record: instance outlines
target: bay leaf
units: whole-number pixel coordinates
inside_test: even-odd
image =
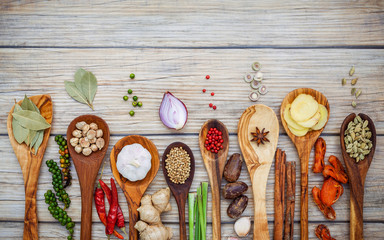
[[[46,121],[44,117],[43,117],[38,113],[33,111],[27,110],[21,110],[17,112],[15,112],[11,115],[18,121],[20,125],[30,130],[36,130],[34,131],[45,129],[50,127],[51,125]]]
[[[43,130],[38,130],[40,131],[36,131],[36,133],[30,144],[30,149],[32,149],[36,142],[39,136],[39,132]]]
[[[28,135],[29,134],[29,130],[21,126],[18,121],[14,118],[12,120],[12,128],[14,137],[16,141],[20,144],[21,144],[24,142]],[[15,104],[14,111],[13,111],[14,113],[19,111],[23,109],[21,107],[19,104]]]
[[[87,99],[81,90],[77,88],[74,82],[66,81],[65,82],[65,88],[67,92],[72,98],[81,103],[87,104],[89,106],[93,109],[93,107],[88,103]]]
[[[22,102],[21,105],[21,107],[23,110],[27,110],[34,111],[38,113],[40,113],[39,109],[38,108],[27,96],[26,94],[25,97]]]
[[[74,78],[75,81],[74,82],[76,87],[81,90],[82,89],[81,84],[81,80],[83,76],[87,71],[81,68],[79,68],[76,72]]]
[[[33,149],[34,147],[34,154],[36,155],[43,140],[44,136],[44,130],[41,130],[37,132],[38,137],[35,143],[34,144]]]
[[[26,145],[29,146],[30,146],[37,132],[38,131],[33,130],[29,130],[29,133],[25,141]]]
[[[95,76],[90,72],[86,72],[82,77],[81,82],[81,87],[82,91],[85,95],[89,103],[92,104],[93,101],[96,93],[97,91],[97,80]]]

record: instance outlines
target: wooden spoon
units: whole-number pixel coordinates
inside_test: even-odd
[[[155,177],[158,171],[160,162],[159,157],[158,151],[156,147],[153,142],[146,138],[142,136],[136,135],[130,135],[132,136],[127,136],[119,140],[114,146],[110,155],[111,167],[114,176],[116,180],[122,189],[125,195],[129,208],[129,239],[134,240],[138,240],[138,231],[134,227],[138,220],[139,216],[137,209],[139,208],[141,199],[149,185]],[[128,145],[136,143],[141,145],[149,151],[152,157],[151,162],[151,168],[144,179],[138,181],[132,182],[125,178],[118,172],[116,164],[118,155],[124,146]]]
[[[181,142],[174,142],[167,147],[162,157],[162,167],[164,176],[169,187],[171,191],[175,198],[176,202],[178,206],[179,216],[179,220],[180,240],[186,240],[187,236],[185,218],[185,206],[188,195],[189,190],[191,186],[193,180],[195,168],[195,162],[193,154],[190,148],[185,144]],[[190,174],[188,178],[184,184],[177,184],[171,181],[167,173],[165,166],[166,165],[165,161],[167,158],[167,154],[169,154],[170,150],[175,147],[181,147],[187,152],[190,157]]]
[[[340,143],[341,145],[343,158],[346,166],[346,170],[349,178],[349,184],[351,189],[350,196],[350,240],[358,240],[363,239],[363,213],[364,191],[365,177],[366,179],[367,172],[370,166],[375,152],[376,142],[376,133],[375,126],[373,122],[367,115],[361,113],[357,115],[359,115],[363,121],[368,120],[368,126],[371,130],[372,134],[371,140],[373,145],[370,153],[363,160],[358,163],[356,163],[354,159],[350,157],[346,151],[346,147],[344,141],[344,133],[347,128],[350,121],[353,121],[357,114],[352,113],[346,117],[344,121],[341,126],[340,133]]]
[[[238,128],[238,136],[239,144],[249,172],[252,184],[252,188],[254,196],[254,232],[253,239],[265,240],[269,238],[268,222],[266,210],[266,187],[269,173],[273,160],[277,145],[279,134],[279,123],[276,115],[272,109],[264,105],[257,104],[247,108],[242,115],[239,121]],[[256,126],[261,131],[264,129],[269,132],[266,136],[269,141],[257,146],[256,142],[250,141],[254,138],[251,132],[256,132]]]
[[[302,240],[308,240],[308,168],[310,153],[313,146],[323,130],[325,126],[321,129],[316,131],[310,131],[304,136],[298,137],[293,134],[289,129],[287,124],[283,117],[284,110],[287,105],[293,102],[294,99],[300,94],[307,94],[311,95],[315,98],[317,102],[323,105],[327,108],[328,112],[328,117],[327,122],[328,122],[330,113],[330,109],[328,101],[326,97],[321,93],[315,90],[308,88],[301,88],[292,91],[285,97],[281,105],[280,111],[280,115],[282,119],[282,123],[285,130],[287,134],[295,145],[297,150],[300,161],[301,169],[301,231],[300,235]]]
[[[221,221],[220,200],[221,184],[224,168],[228,153],[229,145],[229,138],[227,129],[223,123],[215,119],[212,119],[205,122],[202,127],[199,134],[199,144],[201,153],[204,163],[205,167],[207,171],[211,186],[212,196],[212,229],[213,239],[221,239]],[[210,128],[215,128],[222,132],[222,138],[224,141],[222,144],[223,148],[216,154],[206,150],[205,146],[205,142],[206,136]]]
[[[88,156],[76,152],[71,144],[68,144],[69,152],[75,166],[79,180],[81,193],[81,227],[80,240],[87,240],[91,239],[92,223],[92,210],[93,198],[94,184],[100,167],[108,148],[110,135],[109,128],[106,122],[102,119],[94,115],[83,115],[74,119],[69,125],[67,129],[67,141],[69,142],[72,137],[72,133],[76,128],[75,124],[84,120],[87,124],[96,123],[103,132],[103,137],[105,141],[104,147],[100,150],[92,153]]]
[[[36,196],[38,179],[42,161],[47,145],[50,134],[51,128],[46,129],[44,132],[44,136],[42,144],[40,146],[36,155],[30,152],[29,146],[28,148],[26,144],[19,144],[14,137],[12,128],[12,124],[14,105],[8,115],[7,124],[7,128],[10,141],[15,153],[21,167],[24,180],[25,194],[25,211],[23,240],[38,239],[38,224],[36,202]],[[52,122],[53,114],[52,103],[50,95],[35,95],[28,98],[39,108],[41,114],[50,125]],[[21,104],[21,100],[20,102],[17,104]]]

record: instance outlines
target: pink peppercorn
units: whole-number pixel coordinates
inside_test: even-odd
[[[216,110],[216,106],[213,106],[213,109]]]
[[[210,79],[210,76],[208,75],[206,75],[206,79]]]
[[[206,89],[203,89],[202,92],[205,93],[206,91]]]
[[[214,92],[211,92],[211,96],[214,96]]]

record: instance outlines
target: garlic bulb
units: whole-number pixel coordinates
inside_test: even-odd
[[[241,217],[236,221],[234,225],[234,229],[236,233],[239,237],[243,237],[247,236],[250,231],[251,227],[251,222],[250,217]]]
[[[121,150],[117,157],[117,164],[116,162],[117,169],[121,175],[131,181],[136,181],[144,179],[149,171],[151,167],[151,160],[152,158],[150,152],[141,145],[136,143],[135,144],[127,145]]]

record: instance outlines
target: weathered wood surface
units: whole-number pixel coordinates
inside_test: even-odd
[[[330,102],[331,114],[323,135],[327,143],[327,157],[333,153],[341,159],[338,132],[343,119],[351,112],[366,112],[375,122],[378,135],[376,153],[366,179],[364,218],[365,239],[382,239],[384,235],[384,150],[380,143],[384,141],[384,2],[372,0],[364,1],[329,0],[321,1],[253,1],[249,0],[235,1],[106,1],[22,1],[6,0],[0,2],[0,110],[0,152],[1,156],[0,181],[0,239],[22,239],[24,212],[24,191],[22,174],[6,134],[6,116],[16,99],[21,100],[24,95],[50,94],[53,100],[54,120],[45,159],[58,159],[57,146],[52,136],[65,133],[70,121],[81,114],[95,114],[106,120],[111,130],[111,141],[107,156],[118,139],[131,134],[143,134],[154,142],[161,154],[170,142],[178,140],[190,145],[196,159],[195,179],[190,190],[195,190],[200,181],[208,181],[198,146],[198,132],[206,119],[217,118],[226,125],[230,134],[229,154],[240,151],[236,133],[238,121],[244,110],[252,104],[247,98],[251,88],[243,80],[244,73],[251,71],[250,65],[256,60],[262,63],[265,82],[270,91],[258,101],[272,108],[280,120],[279,107],[286,94],[295,88],[310,87],[322,92]],[[320,223],[328,225],[335,239],[349,239],[349,188],[346,184],[344,193],[335,206],[338,219],[334,222],[326,221],[309,196],[309,237],[314,240],[313,228]],[[71,80],[79,66],[91,71],[98,77],[99,87],[94,101],[95,111],[71,99],[64,91],[64,80]],[[181,132],[172,131],[162,125],[158,117],[158,109],[163,93],[168,90],[183,100],[189,108],[189,122]],[[40,239],[64,239],[67,230],[57,224],[46,209],[43,197],[45,191],[52,188],[51,176],[44,164],[40,173],[37,197]],[[80,238],[80,189],[77,176],[73,167],[74,176],[73,185],[67,190],[73,202],[68,212],[76,223],[75,240]],[[360,77],[356,87],[363,90],[355,110],[351,106],[350,84],[341,88],[341,79],[347,76],[351,65],[357,66],[355,76]],[[270,230],[273,226],[274,163],[267,181],[267,214]],[[132,106],[121,99],[128,88],[133,89],[144,105],[132,118],[127,115]],[[296,150],[281,126],[278,146],[287,152],[287,161],[298,161]],[[231,202],[221,199],[222,237],[233,236],[233,220],[226,216],[226,208]],[[162,217],[166,225],[172,226],[178,240],[178,216],[175,200],[171,198],[173,210]],[[93,208],[93,239],[105,239],[104,230]],[[167,185],[160,171],[147,191],[151,193]],[[316,185],[320,186],[323,177],[309,171],[309,189]],[[299,239],[299,201],[295,203],[295,239]],[[244,215],[252,216],[253,206],[251,186],[246,195],[251,198]],[[119,190],[122,208],[128,221],[128,208],[121,190]],[[244,165],[240,180],[251,184]],[[105,178],[113,177],[108,164],[105,170]],[[299,171],[297,171],[296,200],[299,196]],[[218,108],[215,112],[207,106],[212,101]],[[211,216],[208,215],[208,234],[211,234]],[[136,80],[128,79],[131,72],[136,74]],[[312,168],[312,152],[308,168]],[[214,98],[209,95],[210,91],[216,92]],[[205,95],[200,92],[204,88],[208,89]],[[210,80],[203,78],[208,74],[212,76]]]
[[[375,122],[379,134],[384,134],[384,87],[383,73],[384,69],[384,49],[374,50],[337,49],[176,49],[19,49],[0,48],[0,78],[2,82],[0,86],[0,108],[6,112],[11,108],[14,98],[21,99],[25,94],[32,95],[44,93],[51,94],[54,106],[54,119],[52,132],[56,134],[65,132],[70,121],[77,116],[87,113],[99,115],[108,122],[112,134],[166,134],[175,133],[164,126],[159,119],[158,110],[164,92],[168,90],[184,101],[189,111],[189,122],[180,133],[198,133],[202,125],[207,119],[216,118],[223,122],[231,133],[236,133],[238,120],[245,109],[253,104],[247,99],[251,89],[243,79],[245,72],[251,71],[251,62],[258,61],[263,64],[264,82],[269,89],[269,93],[261,97],[258,102],[271,107],[279,117],[280,104],[287,93],[297,88],[309,87],[324,93],[330,104],[331,112],[330,119],[324,131],[328,133],[338,133],[343,120],[351,111],[367,113]],[[73,80],[74,74],[78,67],[83,67],[95,74],[99,82],[98,91],[94,100],[95,112],[88,107],[75,101],[68,96],[64,88],[64,80]],[[355,87],[364,90],[358,100],[358,108],[352,109],[351,102],[354,97],[350,94],[351,84],[341,87],[341,79],[348,76],[349,68],[356,64],[355,76],[360,78]],[[133,108],[130,102],[124,102],[122,98],[126,93],[130,87],[143,103],[143,107],[137,111],[133,118],[127,114]],[[215,112],[207,106],[211,101],[218,106]],[[129,80],[130,72],[137,74],[135,80]],[[0,124],[6,121],[6,115],[2,114],[0,118]],[[215,91],[215,97],[209,96],[211,91]],[[6,133],[6,128],[1,128],[0,133]],[[206,73],[211,76],[210,80],[205,79]],[[280,133],[284,132],[280,120]],[[207,88],[207,93],[202,93],[203,88]]]
[[[101,0],[84,2],[71,0],[57,2],[45,1],[26,2],[22,1],[3,0],[0,9],[0,45],[11,46],[36,46],[121,47],[209,47],[290,46],[296,47],[331,46],[379,46],[384,44],[383,1],[367,0],[352,1],[342,0],[308,1],[304,0],[296,1],[256,1],[250,0],[234,1],[206,0],[188,1],[164,1],[160,0],[150,1],[105,1]]]

